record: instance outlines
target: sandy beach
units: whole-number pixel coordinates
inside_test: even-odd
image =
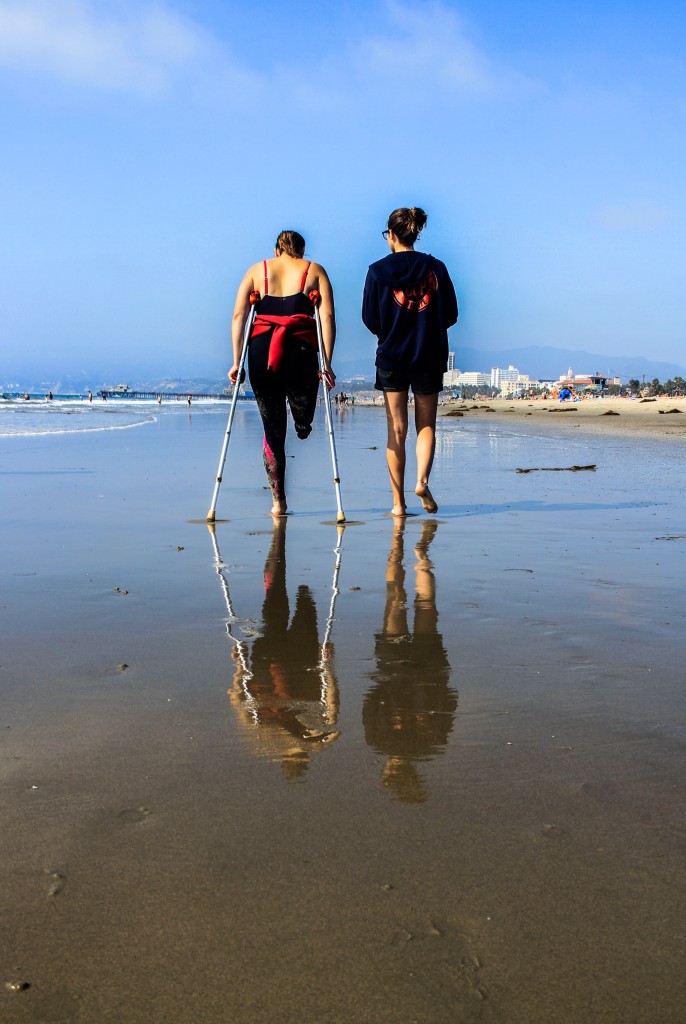
[[[128,430],[0,437],[3,527],[0,786],[2,790],[0,964],[1,1019],[9,1024],[302,1024],[470,1024],[674,1024],[684,1015],[685,759],[686,693],[681,662],[686,630],[685,421],[679,399],[644,404],[608,399],[553,413],[556,403],[465,403],[440,419],[433,485],[440,514],[391,521],[384,459],[385,423],[377,408],[342,409],[335,418],[347,526],[338,529],[323,418],[307,443],[289,441],[289,517],[273,523],[261,464],[259,419],[253,406],[239,408],[213,532],[204,524],[225,423],[225,409],[176,410]]]
[[[537,399],[478,401],[451,401],[440,407],[442,414],[448,416],[461,414],[465,417],[484,419],[496,419],[502,416],[532,419],[535,423],[555,417],[554,428],[572,428],[595,433],[686,436],[686,404],[682,397],[636,399],[609,397],[575,402]]]

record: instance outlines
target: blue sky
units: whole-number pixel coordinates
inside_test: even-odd
[[[7,374],[93,371],[127,378],[138,374],[223,376],[229,364],[229,320],[235,289],[247,265],[269,254],[278,230],[291,226],[306,235],[309,255],[328,268],[337,296],[340,359],[373,358],[374,342],[358,320],[366,266],[386,253],[380,234],[389,212],[398,205],[421,205],[430,217],[420,246],[445,260],[455,279],[462,314],[450,347],[489,349],[542,345],[684,362],[686,253],[686,69],[684,4],[660,2],[436,2],[384,0],[244,4],[231,0],[0,0],[0,108],[2,117],[0,291],[0,368]]]

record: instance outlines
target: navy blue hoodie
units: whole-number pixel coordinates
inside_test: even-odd
[[[376,366],[382,369],[416,370],[442,373],[446,370],[448,355],[448,328],[457,321],[458,311],[454,287],[444,263],[429,254],[412,251],[400,251],[389,255],[369,266],[364,289],[362,319],[367,328],[377,336]]]

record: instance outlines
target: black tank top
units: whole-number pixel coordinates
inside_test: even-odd
[[[258,302],[256,312],[266,315],[279,316],[289,316],[299,314],[314,316],[314,305],[304,291],[307,275],[311,264],[309,261],[302,276],[300,292],[285,296],[276,296],[269,294],[268,283],[267,264],[265,259],[264,264],[264,293]]]
[[[266,295],[257,302],[257,313],[274,316],[289,316],[297,314],[314,315],[314,306],[308,297],[302,291],[288,296],[280,296]]]

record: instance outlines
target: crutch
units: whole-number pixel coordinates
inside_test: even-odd
[[[314,289],[310,291],[309,296],[314,305],[314,316],[316,325],[318,344],[318,353],[320,374],[324,395],[324,399],[327,427],[329,437],[333,469],[337,508],[336,523],[344,523],[346,519],[342,506],[340,482],[332,420],[330,398],[324,366],[324,350],[318,305],[320,300],[320,293]]]
[[[245,326],[243,343],[236,380],[233,391],[226,430],[218,466],[214,490],[212,497],[211,505],[206,517],[207,522],[214,522],[216,508],[232,427],[245,362],[249,345],[249,340],[256,309],[255,304],[260,297],[258,292],[251,292],[250,297],[251,310]]]

